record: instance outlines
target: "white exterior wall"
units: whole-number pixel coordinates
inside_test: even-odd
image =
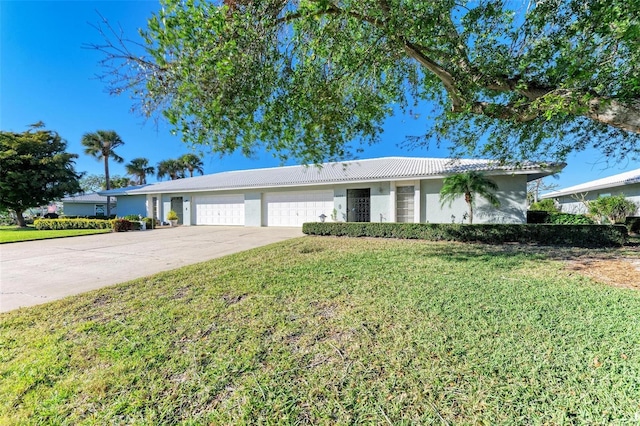
[[[370,187],[370,197],[371,195],[370,204],[370,218],[371,222],[390,222],[391,220],[391,199],[390,182],[381,182]]]
[[[336,213],[336,222],[347,222],[347,202],[346,193],[347,187],[343,185],[334,186],[334,209]]]
[[[498,185],[497,197],[501,203],[500,207],[496,208],[492,206],[485,200],[481,198],[477,199],[474,210],[474,224],[490,223],[526,223],[526,175],[509,175],[507,176],[493,176],[489,177]],[[421,215],[421,222],[434,223],[468,223],[468,207],[462,196],[453,201],[451,205],[446,204],[441,207],[440,192],[443,183],[443,179],[421,181],[421,204],[423,208]]]
[[[262,224],[262,208],[263,198],[262,193],[247,193],[244,195],[245,201],[245,226],[259,227],[267,224]]]
[[[244,226],[267,226],[265,210],[267,194],[292,192],[297,193],[324,190],[333,190],[333,204],[336,214],[336,220],[344,223],[347,219],[347,190],[369,188],[371,196],[370,215],[371,222],[394,222],[396,218],[396,186],[415,186],[414,221],[425,223],[467,223],[466,215],[469,209],[461,196],[450,205],[441,206],[439,193],[444,179],[424,179],[426,180],[374,182],[287,188],[273,188],[259,192],[229,191],[218,191],[187,193],[154,194],[134,196],[122,196],[118,197],[119,215],[138,214],[148,216],[152,213],[151,198],[157,197],[159,206],[158,215],[160,219],[166,221],[166,216],[171,207],[171,197],[183,197],[183,225],[194,224],[193,200],[205,196],[242,195],[244,202]],[[474,212],[474,223],[526,223],[526,175],[491,176],[500,189],[496,194],[501,202],[501,207],[495,208],[482,199],[477,200]],[[331,222],[333,211],[326,211],[326,221]],[[638,185],[638,197],[640,202],[640,185]]]
[[[560,204],[562,213],[583,214],[587,213],[587,208],[581,201],[577,201],[584,196],[584,201],[591,201],[603,196],[612,196],[624,194],[626,199],[635,203],[638,207],[635,213],[635,216],[640,216],[640,183],[636,184],[597,190],[579,194],[575,196],[568,195],[556,198],[553,198]]]

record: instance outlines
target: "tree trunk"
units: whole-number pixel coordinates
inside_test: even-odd
[[[108,163],[108,155],[103,154],[104,158],[105,172],[106,186],[105,184],[106,190],[110,190],[110,179]],[[110,198],[112,197],[108,196],[107,197],[107,206],[106,210],[107,214],[107,219],[110,219],[111,213]]]
[[[23,210],[15,210],[16,218],[19,227],[23,228],[27,227],[23,215]]]
[[[473,224],[473,201],[471,193],[467,193],[469,192],[465,193],[465,200],[469,207],[469,224]]]

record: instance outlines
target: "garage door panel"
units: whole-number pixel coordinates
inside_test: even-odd
[[[195,222],[198,225],[244,225],[244,220],[245,216],[244,209],[244,195],[231,195],[229,196],[206,196],[196,197],[194,202]]]
[[[334,208],[333,191],[319,191],[276,193],[269,193],[265,195],[265,210],[266,218],[265,223],[269,226],[300,226],[306,222],[316,222],[320,220],[319,216],[323,214],[329,218]]]

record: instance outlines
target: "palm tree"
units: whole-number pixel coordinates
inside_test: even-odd
[[[204,174],[203,167],[203,163],[200,157],[192,153],[188,153],[180,157],[179,160],[183,165],[185,169],[189,171],[191,177],[193,177],[194,170],[202,175]]]
[[[109,170],[109,157],[120,164],[125,160],[114,152],[115,149],[124,144],[119,135],[113,130],[99,130],[94,133],[87,133],[82,136],[81,142],[85,149],[85,153],[96,158],[98,160],[104,160],[106,190],[111,190]],[[111,211],[110,196],[107,196],[107,217],[110,217]]]
[[[499,190],[497,184],[487,178],[481,173],[473,171],[452,175],[444,179],[443,185],[440,193],[441,207],[446,203],[450,206],[452,202],[460,196],[464,196],[465,201],[469,207],[469,214],[468,216],[469,224],[473,224],[473,212],[476,196],[479,196],[487,200],[493,207],[498,207],[500,203],[496,196],[491,192]]]
[[[134,158],[130,163],[125,165],[127,173],[137,179],[137,184],[140,185],[146,184],[146,175],[155,173],[155,168],[152,166],[148,166],[148,159],[144,158]]]
[[[174,159],[167,160],[163,160],[158,163],[156,167],[156,171],[158,179],[160,180],[164,177],[168,175],[171,180],[179,179],[184,177],[184,172],[185,168],[181,161]]]

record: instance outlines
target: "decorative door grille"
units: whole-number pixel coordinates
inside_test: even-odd
[[[347,190],[347,200],[348,216],[347,218],[349,222],[370,222],[370,188],[365,189],[351,189]]]

